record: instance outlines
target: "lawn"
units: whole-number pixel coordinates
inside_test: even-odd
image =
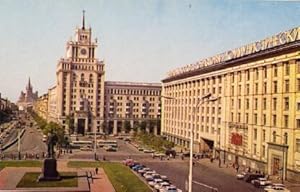
[[[42,167],[42,163],[41,161],[33,160],[23,160],[25,161],[21,160],[22,161],[18,160],[11,160],[9,161],[0,161],[0,169],[6,167]]]
[[[78,185],[78,180],[77,173],[75,172],[60,172],[60,174],[62,178],[60,181],[47,181],[37,182],[37,180],[39,176],[41,173],[37,172],[29,172],[25,174],[19,183],[18,182],[17,188],[30,188],[49,187],[77,187]]]
[[[84,167],[102,167],[107,175],[112,184],[117,192],[137,192],[135,191],[149,192],[151,191],[149,187],[134,174],[129,168],[124,165],[120,163],[110,162],[94,162],[75,161],[71,161],[67,163],[69,167],[81,168]]]

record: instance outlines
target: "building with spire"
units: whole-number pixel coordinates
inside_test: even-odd
[[[140,127],[149,132],[159,133],[159,127],[161,108],[160,103],[161,87],[160,83],[143,83],[131,82],[109,81],[105,82],[105,66],[104,61],[97,58],[96,54],[96,50],[98,43],[96,39],[92,40],[92,29],[85,26],[85,13],[83,10],[82,23],[81,27],[76,27],[74,37],[66,43],[66,49],[65,56],[58,61],[56,72],[56,85],[49,89],[47,95],[41,96],[35,104],[34,109],[37,113],[48,121],[55,121],[61,124],[65,130],[65,134],[75,134],[84,135],[91,132],[95,132],[111,134],[117,134],[121,132],[129,132],[135,128]]]
[[[19,110],[24,110],[28,108],[33,106],[33,102],[37,100],[38,96],[38,92],[36,91],[34,94],[33,89],[33,88],[31,84],[30,78],[29,77],[28,83],[26,87],[26,91],[25,92],[21,91],[21,93],[17,102],[17,103]]]
[[[57,73],[56,71],[57,79],[56,85],[57,97],[57,113],[58,121],[64,126],[67,133],[69,132],[73,133],[84,134],[84,132],[90,132],[95,129],[97,125],[100,125],[103,120],[104,96],[104,77],[105,73],[104,68],[104,62],[96,58],[97,39],[92,40],[92,28],[85,28],[85,12],[83,11],[82,23],[81,27],[76,28],[74,38],[67,42],[65,57],[60,59],[57,65]],[[73,125],[68,130],[69,124],[69,119],[72,118]]]

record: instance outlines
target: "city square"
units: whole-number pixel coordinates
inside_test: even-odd
[[[300,191],[300,29],[298,20],[300,5],[297,1],[287,2],[274,2],[188,1],[184,2],[156,0],[152,2],[131,0],[127,2],[102,0],[89,2],[79,1],[71,5],[67,0],[60,3],[48,1],[42,2],[28,1],[28,9],[22,9],[19,1],[4,2],[3,17],[12,18],[4,21],[9,32],[0,35],[5,46],[0,49],[2,55],[0,75],[0,191],[131,191],[188,192],[225,191]],[[10,45],[16,54],[8,53]],[[21,10],[18,13],[9,10]]]

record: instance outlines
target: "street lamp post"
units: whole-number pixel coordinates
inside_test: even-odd
[[[208,93],[200,98],[196,104],[196,105],[193,109],[193,122],[190,132],[190,151],[189,168],[189,176],[188,191],[191,192],[192,192],[192,182],[193,164],[193,154],[194,136],[194,131],[196,116],[197,113],[196,112],[200,105],[201,106],[203,103],[208,102],[212,102],[218,100],[218,98],[211,98],[211,93]],[[207,99],[209,100],[204,100]]]
[[[97,144],[96,132],[96,128],[94,132],[94,159],[97,160],[97,152],[96,154]]]

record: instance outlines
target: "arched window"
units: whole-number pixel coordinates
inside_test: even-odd
[[[276,143],[276,131],[273,131],[272,136],[273,141],[272,139],[273,143]]]
[[[84,81],[84,74],[82,72],[81,77],[81,81]]]
[[[92,83],[93,81],[93,75],[91,73],[89,76],[89,82]]]
[[[288,133],[284,133],[284,144],[286,144],[287,146],[288,142]]]

